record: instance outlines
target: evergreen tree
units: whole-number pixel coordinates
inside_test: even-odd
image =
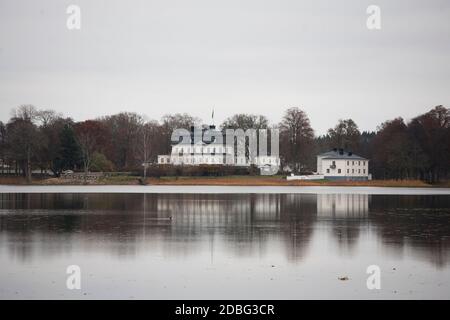
[[[61,131],[60,136],[60,149],[59,156],[54,159],[54,166],[59,167],[59,172],[69,169],[75,169],[80,164],[81,156],[80,148],[78,143],[76,139],[75,133],[71,125],[66,124]]]

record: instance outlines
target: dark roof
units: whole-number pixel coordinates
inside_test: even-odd
[[[360,160],[369,160],[365,158],[355,154],[351,152],[340,149],[335,149],[337,150],[333,150],[317,155],[323,157],[323,159],[341,159]]]
[[[222,136],[223,143],[225,142],[225,138],[220,130],[217,130],[215,126],[211,125],[212,126],[206,126],[196,127],[194,131],[193,125],[190,129],[190,137],[187,137],[180,142],[172,143],[173,146],[178,145],[183,145],[206,144],[214,144],[217,136]],[[208,132],[209,134],[205,133]]]

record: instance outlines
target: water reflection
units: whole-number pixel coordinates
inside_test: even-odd
[[[420,259],[442,268],[448,265],[450,258],[450,196],[396,196],[341,194],[146,194],[0,194],[0,253],[6,251],[11,259],[23,261],[60,255],[75,250],[86,252],[109,252],[122,258],[137,257],[143,251],[156,246],[161,247],[168,256],[180,257],[192,255],[208,249],[213,260],[215,244],[219,243],[236,257],[243,257],[263,255],[274,249],[284,253],[288,260],[299,263],[307,255],[314,235],[330,234],[342,254],[352,254],[359,243],[365,241],[373,234],[387,252],[400,255],[407,249]]]

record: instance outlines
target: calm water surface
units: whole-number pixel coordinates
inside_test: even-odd
[[[450,299],[450,195],[294,194],[158,194],[2,193],[0,199],[0,299],[42,298],[70,299],[107,298],[182,299],[283,299],[324,298],[394,299],[421,298]],[[67,290],[66,285],[66,267],[73,264],[81,266],[82,290]],[[381,268],[381,290],[368,290],[366,286],[366,267],[374,264]],[[348,281],[340,281],[338,277],[349,277]]]

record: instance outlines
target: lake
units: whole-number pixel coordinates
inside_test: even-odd
[[[388,194],[384,192],[330,192],[329,189],[308,189],[303,193],[276,192],[276,188],[267,193],[207,192],[209,187],[203,187],[203,192],[171,192],[140,193],[106,192],[82,193],[75,189],[24,189],[14,187],[14,192],[26,190],[22,193],[10,193],[4,188],[0,194],[0,299],[139,299],[362,299],[450,299],[450,194],[441,191],[420,193],[412,188],[412,193]],[[75,264],[81,269],[81,290],[68,290],[66,268]],[[381,288],[369,290],[366,284],[370,264],[380,267]]]

